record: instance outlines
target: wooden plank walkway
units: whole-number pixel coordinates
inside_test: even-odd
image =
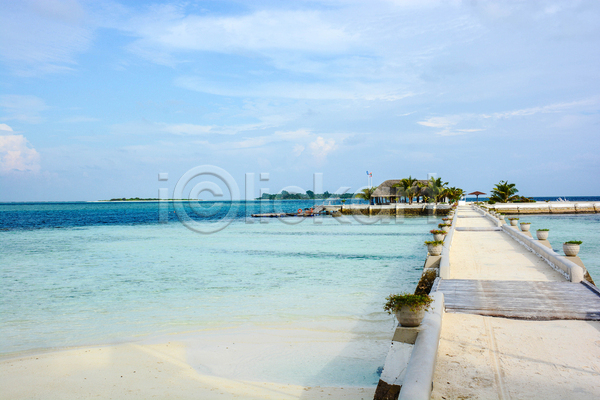
[[[436,290],[444,293],[446,312],[462,313],[518,319],[539,320],[583,320],[600,321],[600,293],[596,287],[585,282],[579,283],[544,281],[515,281],[451,279],[449,280],[440,280]]]

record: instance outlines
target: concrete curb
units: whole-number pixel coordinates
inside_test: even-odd
[[[475,210],[481,213],[486,218],[492,222],[498,227],[500,227],[505,224],[503,219],[501,220],[491,215],[485,210],[481,208],[478,206],[474,206]]]
[[[452,221],[452,225],[449,231],[446,236],[443,247],[441,255],[440,264],[439,277],[443,279],[448,279],[449,275],[450,269],[449,255],[452,244],[453,236],[455,230],[458,212],[455,211]]]
[[[519,231],[516,227],[512,227],[508,225],[503,225],[502,230],[506,232],[509,236],[521,244],[531,252],[539,256],[554,269],[562,274],[568,280],[575,283],[581,282],[584,278],[584,269],[580,266],[569,260],[564,256],[559,255],[551,249],[539,243],[539,241],[529,237]]]
[[[437,292],[430,295],[434,298],[431,309],[427,313],[422,323],[422,328],[418,335],[414,345],[406,371],[403,383],[400,391],[399,400],[429,400],[431,395],[439,342],[440,338],[444,308],[444,297],[442,292]]]
[[[600,203],[594,202],[552,202],[548,203],[542,202],[538,202],[534,203],[515,203],[505,204],[499,203],[487,206],[500,211],[513,213],[516,214],[545,214],[568,213],[598,213],[600,210]]]
[[[584,280],[585,270],[580,266],[569,260],[564,256],[559,255],[551,249],[545,246],[538,241],[523,233],[516,227],[507,224],[497,225],[512,238],[523,246],[528,250],[541,258],[554,269],[560,273],[568,280],[575,283],[578,283]],[[476,209],[489,219],[493,221],[498,221],[485,210],[478,207]]]

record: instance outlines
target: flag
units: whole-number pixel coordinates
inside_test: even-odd
[[[369,173],[370,172],[366,171],[366,174],[369,175]]]
[[[373,172],[369,173],[369,177],[372,177],[372,173]]]

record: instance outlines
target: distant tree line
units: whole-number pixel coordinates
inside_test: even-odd
[[[156,198],[142,198],[137,197],[133,198],[114,198],[107,201],[157,201],[160,199]]]
[[[354,197],[354,193],[347,193],[340,195],[336,194],[332,194],[326,190],[324,193],[315,193],[311,190],[307,190],[306,193],[291,193],[287,191],[283,190],[282,192],[277,194],[273,194],[263,193],[262,197],[256,199],[279,200],[295,200],[328,199],[350,199]]]

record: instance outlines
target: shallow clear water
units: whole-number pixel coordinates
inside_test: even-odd
[[[406,218],[386,224],[341,224],[331,218],[322,218],[320,225],[311,219],[292,225],[273,219],[265,223],[248,224],[244,219],[238,219],[221,231],[207,235],[188,230],[181,223],[73,226],[64,228],[14,229],[0,232],[1,275],[0,334],[3,339],[0,352],[4,354],[30,350],[130,340],[144,336],[250,323],[256,324],[329,320],[360,321],[363,328],[376,333],[393,325],[391,317],[382,311],[382,303],[389,292],[413,291],[422,270],[425,253],[423,242],[430,236],[428,231],[440,221],[429,218]]]

